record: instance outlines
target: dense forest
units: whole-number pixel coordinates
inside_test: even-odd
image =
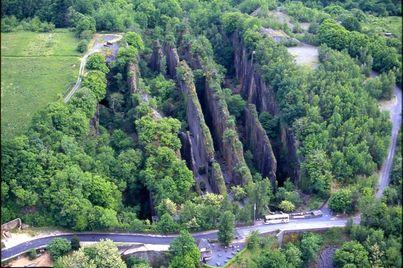
[[[32,1],[6,0],[2,2],[1,27],[3,32],[24,31],[48,32],[58,28],[69,28],[80,41],[76,50],[84,53],[95,32],[122,32],[123,36],[116,60],[107,63],[104,55],[96,52],[89,57],[82,86],[69,102],[55,101],[36,114],[26,134],[1,142],[1,188],[2,224],[17,217],[34,226],[59,226],[76,231],[101,230],[164,233],[176,233],[184,229],[191,232],[218,228],[227,221],[248,225],[254,221],[254,205],[259,218],[276,209],[288,212],[319,208],[327,200],[332,212],[350,214],[361,212],[361,224],[347,227],[351,241],[344,243],[335,253],[334,262],[337,267],[401,267],[401,142],[395,157],[390,184],[381,200],[374,199],[379,171],[387,154],[390,141],[391,126],[388,113],[379,110],[378,100],[391,100],[394,87],[401,84],[401,39],[367,31],[362,27],[370,17],[401,16],[400,1],[345,1],[205,0],[130,0],[42,0]],[[299,267],[310,264],[319,249],[319,238],[307,233],[299,243],[313,244],[312,252],[305,253],[306,248],[290,244],[287,248],[264,254],[256,262],[261,267]],[[318,67],[311,69],[297,65],[287,49],[293,43],[277,42],[266,34],[267,29],[282,30],[297,41],[318,46]],[[294,27],[274,21],[269,13],[279,6],[292,20]],[[270,247],[270,241],[263,242],[252,235],[247,247]],[[191,262],[201,256],[188,254],[186,258],[173,258],[171,267],[180,267],[181,259]],[[189,234],[182,231],[181,237],[190,243]],[[293,262],[289,259],[295,254],[303,256]],[[303,23],[311,24],[307,30],[300,29]],[[379,73],[377,77],[370,76],[372,70]]]

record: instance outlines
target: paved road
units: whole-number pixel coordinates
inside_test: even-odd
[[[315,219],[297,220],[290,220],[290,223],[286,224],[265,225],[259,222],[255,226],[237,227],[237,232],[239,236],[239,242],[243,242],[247,235],[251,232],[257,230],[261,233],[266,233],[273,232],[280,229],[285,230],[310,230],[345,226],[347,219],[329,218],[331,219],[313,218]],[[168,245],[177,235],[156,235],[146,234],[124,233],[76,233],[76,234],[82,242],[96,242],[102,239],[110,239],[116,242],[125,242],[151,244]],[[70,240],[74,234],[70,233],[68,234],[64,234],[44,237],[25,242],[16,246],[1,250],[1,260],[4,261],[21,254],[32,248],[40,248],[45,247],[50,241],[56,237],[65,238]],[[217,230],[198,233],[194,233],[193,236],[196,239],[206,238],[207,239],[217,239]]]
[[[378,187],[378,189],[376,193],[376,197],[379,198],[382,196],[385,189],[389,183],[390,179],[390,175],[393,163],[393,159],[395,154],[397,142],[398,133],[401,126],[402,95],[401,89],[396,86],[394,90],[395,101],[389,105],[385,106],[383,110],[390,111],[390,117],[392,124],[391,142],[388,151],[387,157],[381,169],[380,173],[380,177]]]
[[[91,54],[102,51],[104,49],[104,45],[107,41],[113,44],[112,47],[112,57],[115,58],[118,51],[117,43],[122,37],[122,35],[116,34],[96,34],[94,38],[94,42],[92,46],[82,58],[80,62],[80,66],[79,73],[77,80],[74,86],[66,96],[64,100],[66,104],[76,92],[81,85],[83,75],[84,75],[85,66],[88,58]]]

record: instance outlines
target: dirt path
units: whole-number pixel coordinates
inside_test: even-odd
[[[66,96],[64,100],[66,104],[76,92],[81,85],[83,75],[84,75],[85,66],[87,62],[88,57],[92,54],[98,52],[104,51],[105,49],[104,43],[108,42],[112,44],[117,43],[123,36],[119,34],[95,34],[94,37],[90,43],[90,48],[87,52],[81,59],[79,72],[77,80],[74,86]],[[114,57],[116,57],[117,51],[117,49],[116,49],[112,51]]]
[[[298,46],[292,47],[288,47],[287,49],[289,53],[295,57],[295,60],[296,64],[309,66],[310,68],[314,69],[318,66],[319,62],[319,52],[318,47],[314,46],[301,42]]]
[[[376,194],[376,197],[379,198],[382,196],[385,189],[388,185],[390,180],[390,175],[393,164],[393,161],[396,149],[398,135],[401,125],[402,119],[401,121],[402,98],[402,93],[401,89],[396,86],[394,90],[394,95],[391,101],[384,103],[380,103],[380,109],[384,111],[388,111],[390,114],[390,118],[392,125],[391,142],[388,151],[387,157],[381,169],[378,187]]]

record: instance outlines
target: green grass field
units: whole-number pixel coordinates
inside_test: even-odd
[[[78,41],[71,32],[63,29],[52,33],[41,33],[25,32],[1,33],[1,133],[3,138],[7,139],[16,135],[22,134],[27,129],[34,114],[45,107],[49,103],[62,97],[74,83],[78,74],[80,54],[75,49]]]
[[[370,32],[378,34],[382,34],[386,32],[390,32],[391,33],[395,36],[400,39],[402,36],[402,18],[397,16],[380,17],[376,17],[368,14],[368,18],[366,23],[362,25],[364,32]]]

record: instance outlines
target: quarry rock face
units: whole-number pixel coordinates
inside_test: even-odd
[[[208,79],[204,79],[204,86],[202,90],[202,96],[204,99],[203,103],[205,104],[205,116],[207,116],[207,121],[210,122],[210,128],[217,148],[220,152],[225,163],[226,169],[232,183],[236,185],[244,185],[252,178],[250,171],[245,162],[243,152],[243,146],[239,139],[238,134],[235,128],[235,123],[231,123],[230,116],[225,102],[219,95],[218,88],[214,88],[210,85],[210,81]]]
[[[245,107],[244,112],[244,127],[245,133],[244,138],[245,142],[244,143],[247,147],[252,153],[254,157],[257,167],[258,171],[261,173],[262,177],[267,177],[274,183],[276,179],[277,162],[274,155],[270,141],[258,118],[255,106],[252,104],[250,104]]]
[[[199,185],[203,181],[207,191],[223,194],[226,193],[226,189],[221,169],[216,170],[216,163],[213,141],[209,129],[206,124],[193,80],[193,75],[192,71],[185,62],[179,62],[179,57],[176,49],[168,45],[164,45],[164,50],[167,66],[167,72],[169,76],[176,79],[179,87],[185,98],[186,106],[186,114],[189,131],[188,132],[188,141],[187,146],[190,147],[186,156],[189,168],[193,171],[195,178]],[[182,73],[178,75],[177,67],[180,67]]]
[[[160,72],[162,72],[164,67],[165,61],[164,55],[161,44],[160,44],[159,40],[156,40],[154,44],[154,48],[149,63],[149,67],[154,70],[156,70]]]
[[[249,52],[243,44],[237,32],[232,35],[232,43],[234,50],[234,62],[236,78],[240,84],[242,97],[250,103],[255,105],[257,112],[268,112],[273,116],[280,115],[279,107],[274,90],[270,87],[270,83],[264,80],[260,73],[259,66],[253,58],[254,54],[253,52]],[[300,177],[300,160],[297,154],[298,145],[292,130],[286,125],[280,121],[280,134],[277,138],[277,142],[273,143],[278,145],[273,149],[276,159],[283,159],[282,164],[278,166],[277,171],[280,169],[283,176],[289,177],[295,182],[299,181]]]
[[[221,93],[221,87],[214,72],[210,72],[203,64],[203,62],[199,55],[191,53],[190,47],[181,47],[180,52],[181,56],[189,65],[193,70],[200,69],[209,74],[199,77],[197,90],[199,99],[207,125],[210,129],[213,138],[215,150],[219,152],[222,160],[220,163],[227,183],[238,185],[245,185],[252,177],[249,169],[246,164],[243,153],[243,146],[239,138],[235,125],[235,120],[230,115],[225,101]]]
[[[127,70],[128,75],[127,76],[127,80],[129,87],[131,95],[132,94],[138,91],[138,85],[139,69],[137,65],[132,63],[128,65]]]

